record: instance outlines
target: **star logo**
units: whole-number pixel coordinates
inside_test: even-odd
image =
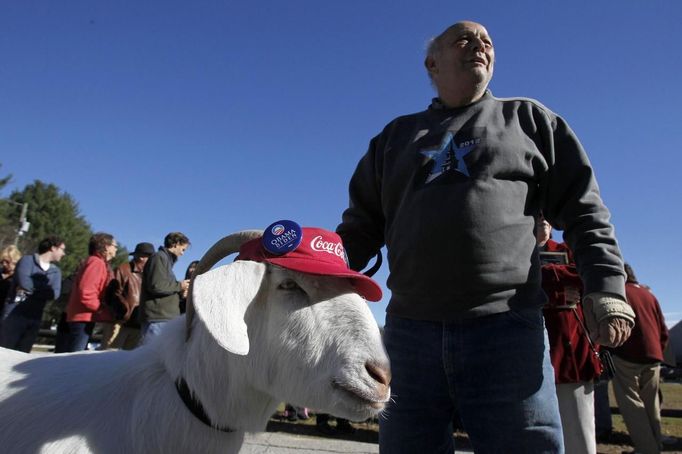
[[[463,158],[480,142],[480,139],[470,140],[461,143],[459,147],[454,143],[454,134],[449,130],[444,136],[440,145],[436,148],[423,150],[419,152],[426,158],[424,164],[433,161],[433,164],[425,183],[429,183],[442,174],[448,171],[454,167],[454,170],[468,177],[469,173],[467,165]]]

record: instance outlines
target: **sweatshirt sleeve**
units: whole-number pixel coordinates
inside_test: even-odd
[[[168,267],[164,262],[161,254],[157,253],[150,258],[145,266],[144,273],[145,275],[144,280],[145,290],[154,297],[171,295],[181,291],[181,285],[170,272],[168,274]]]
[[[576,136],[562,118],[555,116],[549,116],[550,129],[544,151],[549,167],[544,183],[545,187],[545,197],[543,212],[547,220],[555,227],[564,231],[564,239],[572,251],[585,289],[585,294],[596,292],[604,292],[616,295],[625,300],[623,263],[610,218],[610,213],[602,201],[595,176],[587,156]]]
[[[28,254],[20,259],[16,267],[14,277],[14,281],[17,287],[19,287],[30,292],[34,290],[33,286],[33,282],[31,278],[31,273],[33,257]]]
[[[350,268],[358,271],[363,269],[372,257],[376,255],[384,244],[384,228],[385,222],[381,205],[381,166],[378,148],[379,137],[375,137],[370,143],[368,150],[357,166],[349,185],[349,207],[343,212],[341,224],[337,228],[337,232],[342,239],[349,260]]]

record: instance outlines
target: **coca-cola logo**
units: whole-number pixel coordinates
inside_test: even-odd
[[[337,242],[325,241],[321,234],[312,239],[310,243],[310,247],[315,251],[322,252],[326,252],[337,256],[345,260],[345,256],[343,247],[341,243]]]

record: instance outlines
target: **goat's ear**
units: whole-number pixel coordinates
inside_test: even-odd
[[[249,341],[244,316],[247,309],[258,293],[266,268],[265,264],[249,261],[238,261],[209,271],[196,277],[193,286],[193,302],[196,313],[220,346],[230,352],[241,355],[246,355],[249,351]]]

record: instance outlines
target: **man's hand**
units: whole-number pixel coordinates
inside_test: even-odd
[[[608,347],[619,347],[628,339],[631,333],[632,325],[630,321],[626,319],[618,317],[613,317],[602,321],[599,325],[597,336],[591,335],[593,342]]]
[[[631,307],[625,301],[611,294],[599,293],[591,293],[584,298],[583,305],[586,325],[590,333],[590,337],[594,342],[607,347],[617,347],[623,344],[630,335],[632,327],[634,324],[635,314]]]

